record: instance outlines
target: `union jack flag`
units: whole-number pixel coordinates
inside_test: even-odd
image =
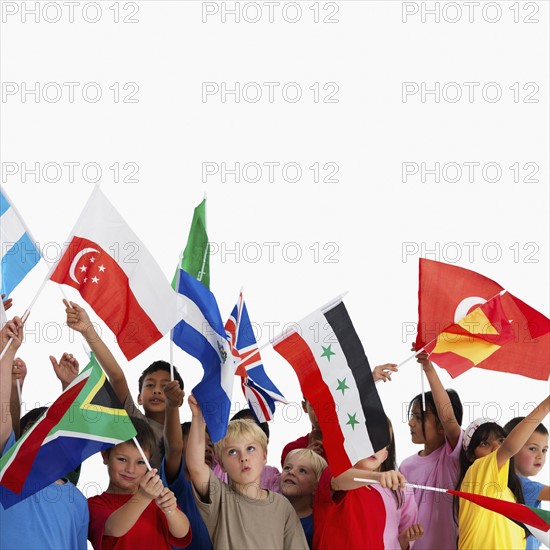
[[[240,362],[234,374],[241,377],[241,388],[248,402],[249,407],[260,423],[272,420],[275,409],[275,401],[286,403],[285,398],[273,383],[265,371],[257,344],[254,332],[241,291],[239,295],[239,299],[226,323],[225,328],[233,356]]]

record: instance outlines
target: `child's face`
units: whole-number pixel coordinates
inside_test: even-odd
[[[227,472],[229,478],[235,483],[241,485],[245,485],[253,483],[258,483],[262,472],[267,460],[266,453],[263,449],[260,443],[248,437],[227,441],[224,445],[220,459],[223,470]]]
[[[146,377],[143,381],[142,389],[138,397],[138,404],[142,405],[145,411],[150,413],[152,412],[156,413],[165,411],[165,405],[164,388],[170,381],[170,374],[163,370],[158,370],[146,376]]]
[[[415,404],[411,411],[408,423],[410,430],[412,442],[416,444],[428,444],[437,447],[441,446],[444,442],[444,433],[442,427],[436,418],[433,412],[429,410],[424,411],[424,427],[425,437],[422,428],[422,420],[420,408],[419,404]]]
[[[354,467],[360,469],[371,471],[378,471],[381,465],[386,459],[388,455],[387,448],[384,448],[372,455],[357,462]]]
[[[280,479],[280,486],[282,494],[290,500],[300,497],[313,495],[317,484],[316,475],[311,465],[311,461],[306,458],[300,458],[295,456],[286,459]]]
[[[104,463],[108,468],[108,472],[110,481],[109,485],[110,489],[116,488],[117,492],[123,494],[132,494],[136,492],[142,477],[147,471],[147,467],[140,453],[137,448],[133,443],[125,442],[115,446],[108,452],[102,452]],[[149,453],[145,450],[145,454],[149,460]]]
[[[548,435],[534,432],[527,442],[515,456],[515,468],[522,476],[529,477],[538,474],[544,467],[548,450],[548,443],[549,439]]]
[[[495,451],[504,443],[505,437],[492,433],[490,433],[487,439],[482,440],[478,446],[474,450],[474,455],[475,459],[481,458],[486,456]]]

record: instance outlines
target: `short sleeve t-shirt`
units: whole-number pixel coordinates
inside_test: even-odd
[[[424,535],[415,542],[415,550],[427,550],[437,548],[454,549],[457,544],[457,529],[453,511],[453,498],[451,494],[415,489],[414,494],[418,509],[418,515],[417,522],[421,524],[424,530]],[[459,439],[454,448],[447,442],[427,456],[413,455],[405,459],[401,464],[399,469],[409,483],[437,487],[447,489],[455,489],[458,482],[460,450],[462,446],[463,433],[462,430]]]

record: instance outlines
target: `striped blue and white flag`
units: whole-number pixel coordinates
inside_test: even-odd
[[[199,404],[213,443],[225,437],[229,419],[235,367],[235,361],[229,344],[216,300],[212,292],[203,284],[188,273],[180,268],[177,290],[182,297],[187,313],[184,319],[174,327],[172,337],[174,343],[201,362],[204,370],[203,380],[192,390]]]
[[[276,401],[286,403],[285,398],[271,380],[265,371],[258,347],[254,332],[243,297],[242,291],[238,300],[225,326],[228,338],[239,359],[236,374],[241,377],[241,387],[249,406],[259,423],[270,421],[273,417]]]
[[[32,239],[26,226],[4,191],[0,195],[0,273],[1,285],[0,294],[5,294],[7,298],[14,289],[39,261],[41,257],[40,253]]]

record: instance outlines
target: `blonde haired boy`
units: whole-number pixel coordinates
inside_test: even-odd
[[[307,550],[308,546],[297,515],[290,503],[284,497],[260,487],[260,477],[267,460],[267,439],[264,433],[255,423],[244,420],[234,420],[229,423],[226,436],[214,444],[215,452],[223,470],[228,474],[229,484],[225,484],[216,477],[205,462],[205,425],[203,415],[194,396],[189,396],[192,419],[186,453],[186,461],[193,485],[198,508],[206,525],[215,548],[257,549],[261,548],[280,549],[287,548]]]

